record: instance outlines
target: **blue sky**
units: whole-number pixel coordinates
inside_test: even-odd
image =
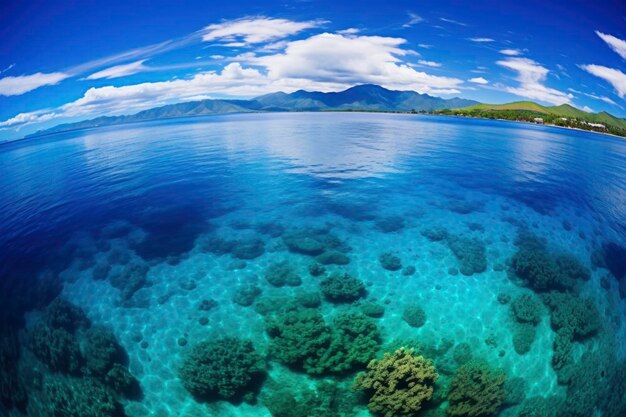
[[[588,1],[471,1],[424,0],[379,2],[361,1],[292,1],[270,2],[248,1],[71,1],[0,2],[0,140],[14,139],[53,125],[106,115],[127,114],[164,104],[208,98],[248,98],[275,91],[315,90],[335,92],[360,83],[375,83],[391,89],[415,91],[443,97],[459,96],[490,103],[531,100],[550,105],[568,103],[588,111],[605,111],[626,118],[626,3],[622,0]]]

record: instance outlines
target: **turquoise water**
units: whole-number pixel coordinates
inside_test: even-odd
[[[0,258],[2,326],[0,414],[74,416],[367,416],[387,413],[371,405],[372,389],[353,389],[353,381],[369,362],[404,346],[432,361],[439,378],[418,382],[432,390],[415,410],[398,409],[390,415],[624,416],[626,381],[626,141],[585,132],[506,122],[409,115],[333,113],[299,113],[216,116],[136,124],[65,133],[0,147]],[[206,354],[203,366],[192,360]]]

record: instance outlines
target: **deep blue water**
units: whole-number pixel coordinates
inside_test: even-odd
[[[397,308],[402,308],[403,283],[384,293],[389,271],[377,269],[380,251],[397,252],[403,260],[414,259],[422,284],[454,272],[456,259],[443,244],[425,240],[419,232],[429,226],[441,226],[458,235],[479,239],[486,247],[487,271],[472,276],[466,289],[448,288],[450,304],[463,305],[462,293],[474,299],[487,287],[525,289],[505,273],[521,229],[530,229],[557,252],[573,253],[593,276],[578,293],[598,300],[600,311],[612,325],[601,333],[615,357],[623,362],[624,320],[624,302],[619,293],[620,280],[624,280],[626,248],[626,141],[604,135],[519,123],[411,115],[343,113],[295,113],[215,116],[142,123],[63,133],[0,146],[0,267],[3,328],[19,335],[24,352],[32,312],[44,308],[58,293],[83,308],[94,323],[106,316],[105,309],[126,312],[138,309],[139,303],[124,308],[115,303],[87,301],[88,287],[80,283],[120,240],[130,255],[149,265],[149,275],[156,292],[162,277],[177,269],[187,275],[212,277],[214,255],[199,256],[198,242],[207,235],[233,236],[261,240],[265,248],[261,257],[248,258],[233,279],[232,289],[252,273],[262,277],[262,269],[277,255],[289,254],[278,237],[258,232],[260,223],[274,223],[287,230],[308,226],[329,227],[352,247],[349,267],[370,283],[369,296],[379,300],[397,296]],[[552,334],[547,317],[545,323],[547,353],[536,349],[522,358],[531,362],[546,358],[545,365],[526,378],[531,386],[538,374],[552,395],[564,395],[567,385],[555,383],[550,364]],[[128,415],[180,415],[175,404],[158,414],[150,400],[156,389],[145,385],[144,409],[122,399]],[[132,346],[132,331],[113,320],[107,322],[129,354],[131,370],[141,360]],[[376,221],[394,216],[404,219],[403,230],[380,234]],[[509,311],[485,295],[483,315],[498,307],[505,322]],[[167,372],[136,370],[141,384]],[[611,415],[601,395],[584,397]],[[136,294],[154,300],[159,296],[147,286]],[[510,373],[521,368],[510,359],[499,365]],[[446,307],[434,305],[426,308],[430,320]],[[211,298],[230,297],[227,282]],[[591,262],[593,251],[604,253],[604,265]],[[305,268],[310,259],[297,254],[292,262]],[[262,404],[242,412],[269,415]],[[159,316],[160,303],[140,306]],[[247,336],[268,343],[262,330]],[[226,333],[236,330],[227,320],[219,322]],[[392,318],[385,318],[384,329],[397,327]],[[461,327],[480,326],[458,319]],[[391,339],[392,331],[387,330],[383,339]],[[262,317],[248,318],[262,324]],[[213,415],[232,415],[218,410]]]

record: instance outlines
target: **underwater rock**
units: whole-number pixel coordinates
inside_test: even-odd
[[[102,263],[97,263],[92,272],[92,276],[94,280],[103,280],[107,278],[111,270],[111,267],[109,263],[100,262]]]
[[[398,231],[404,228],[405,224],[403,218],[399,216],[390,216],[379,219],[374,223],[377,229],[384,233],[390,233]]]
[[[209,311],[213,309],[218,307],[218,302],[211,298],[209,299],[203,299],[198,306],[199,311]]]
[[[311,276],[315,276],[316,277],[322,275],[326,272],[326,268],[320,264],[316,262],[312,262],[308,267],[308,270]]]
[[[28,394],[21,380],[18,369],[18,364],[21,354],[21,348],[16,331],[9,329],[3,329],[0,335],[0,403],[10,410],[14,407],[23,411],[28,401]]]
[[[591,336],[601,327],[601,320],[600,315],[594,302],[590,299],[584,299],[568,293],[550,292],[542,296],[542,299],[551,312],[551,324],[553,329],[558,332],[563,331],[570,335],[574,338],[581,339]]]
[[[39,406],[43,408],[37,411],[41,413],[37,415],[54,417],[112,417],[119,416],[122,411],[121,407],[110,392],[103,384],[92,378],[71,378],[54,375],[46,378],[44,385],[44,394],[45,400]]]
[[[459,365],[462,365],[470,361],[473,357],[470,345],[466,342],[462,342],[454,346],[452,353],[454,361]]]
[[[450,416],[485,416],[494,415],[502,404],[506,396],[504,388],[506,377],[503,371],[498,369],[491,369],[485,362],[481,361],[473,360],[460,367],[451,382],[448,395],[449,405],[447,411]]]
[[[511,295],[507,293],[499,293],[497,297],[498,302],[503,305],[504,305],[508,304],[511,300]]]
[[[71,333],[80,328],[85,328],[90,326],[90,321],[85,314],[84,311],[75,305],[59,297],[52,301],[44,311],[43,318],[44,323],[52,328],[62,328]]]
[[[371,202],[354,202],[350,203],[342,201],[343,202],[333,202],[326,205],[327,209],[331,212],[352,221],[368,221],[376,219],[375,210],[375,205]]]
[[[448,234],[446,241],[446,243],[457,259],[460,265],[460,272],[464,275],[469,276],[475,273],[480,273],[485,271],[487,267],[486,251],[485,244],[478,239]]]
[[[515,350],[519,355],[523,355],[529,352],[531,348],[535,338],[536,332],[535,326],[531,323],[518,323],[514,326],[513,341],[513,345]]]
[[[110,329],[101,326],[97,326],[89,329],[86,333],[84,347],[85,364],[88,374],[103,376],[117,363],[121,364],[127,361],[125,352]]]
[[[108,263],[111,265],[117,264],[122,265],[126,265],[131,259],[130,253],[126,250],[123,250],[119,248],[114,248],[116,249],[111,250],[107,258]]]
[[[217,255],[222,255],[230,253],[236,245],[236,241],[224,239],[216,236],[214,236],[203,240],[200,244],[200,248],[203,252],[210,253]]]
[[[251,306],[259,295],[261,295],[262,291],[257,285],[253,284],[249,284],[238,287],[233,295],[232,300],[235,303],[244,307]]]
[[[372,360],[367,367],[368,371],[358,375],[353,386],[354,390],[363,390],[368,398],[368,408],[373,414],[385,417],[413,417],[433,395],[434,385],[439,376],[431,362],[422,356],[415,355],[412,349],[401,348],[392,353],[386,353],[381,360]]]
[[[295,296],[294,302],[299,305],[306,308],[318,308],[321,304],[321,298],[319,292],[304,292],[306,293],[301,293]]]
[[[362,313],[369,317],[376,318],[380,318],[384,316],[385,310],[384,306],[375,302],[365,302],[359,307]]]
[[[511,310],[515,319],[520,323],[529,323],[536,326],[541,320],[542,306],[541,302],[531,295],[523,294],[514,299],[511,304]]]
[[[469,230],[471,231],[475,231],[484,232],[485,229],[483,224],[474,222],[467,222],[466,225],[467,225]]]
[[[324,265],[346,265],[350,263],[350,258],[343,253],[338,251],[327,251],[316,257],[316,261]]]
[[[249,394],[253,394],[257,388],[255,385],[265,372],[265,361],[256,351],[251,341],[234,338],[223,338],[214,340],[207,340],[196,345],[185,359],[179,373],[182,384],[193,396],[202,401],[211,401],[219,399],[230,401],[236,401]]]
[[[321,254],[325,250],[323,243],[316,238],[317,235],[310,236],[302,232],[303,233],[294,233],[283,236],[283,241],[291,252],[305,255],[314,256]]]
[[[484,206],[484,202],[476,201],[470,201],[463,199],[450,199],[447,205],[447,209],[455,213],[462,214],[469,214],[476,211],[481,211]]]
[[[503,405],[508,406],[519,404],[523,402],[525,398],[527,389],[527,384],[525,379],[520,377],[516,377],[514,378],[510,378],[505,381],[504,387],[505,393],[505,397]]]
[[[442,241],[447,238],[448,232],[445,228],[441,227],[433,227],[429,228],[421,229],[420,233],[430,241],[435,242]]]
[[[403,268],[402,273],[403,276],[411,276],[415,274],[416,273],[416,269],[414,266],[410,265]]]
[[[270,222],[264,222],[256,225],[255,228],[259,233],[267,235],[273,238],[276,238],[282,236],[286,229],[280,223]]]
[[[29,347],[33,354],[53,372],[60,372],[68,374],[76,374],[80,371],[83,361],[78,342],[74,335],[63,328],[53,328],[43,324],[38,324],[29,333]]]
[[[265,246],[263,241],[259,239],[249,239],[245,240],[237,241],[233,248],[231,252],[234,257],[240,259],[245,260],[249,260],[254,259],[263,255],[265,251]]]
[[[145,262],[133,261],[126,265],[122,271],[112,275],[108,278],[110,283],[113,287],[120,289],[121,300],[121,304],[125,305],[136,292],[147,284],[147,279],[146,279],[149,268]]]
[[[612,242],[607,244],[603,245],[604,257],[607,267],[616,279],[620,280],[626,276],[626,248],[623,247],[615,243]]]
[[[320,289],[325,298],[334,303],[352,302],[366,295],[366,291],[363,282],[347,273],[334,273],[320,282]]]
[[[387,251],[379,256],[379,261],[384,269],[391,271],[395,271],[400,270],[402,266],[400,258]]]
[[[288,261],[281,261],[270,265],[265,272],[265,278],[272,286],[277,287],[290,286],[294,287],[302,284],[301,279],[291,266]]]
[[[423,326],[426,321],[426,315],[423,309],[419,305],[413,304],[405,307],[402,315],[402,319],[408,324],[412,327],[418,328]]]

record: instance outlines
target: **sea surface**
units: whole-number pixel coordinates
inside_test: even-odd
[[[329,416],[624,416],[626,407],[626,140],[598,134],[518,123],[418,115],[355,113],[281,113],[213,116],[140,123],[69,132],[0,145],[0,415],[72,417],[269,416],[280,417]],[[369,362],[402,347],[431,361],[440,377],[419,382],[433,389],[417,410],[387,412],[372,405],[372,391],[353,383]]]

